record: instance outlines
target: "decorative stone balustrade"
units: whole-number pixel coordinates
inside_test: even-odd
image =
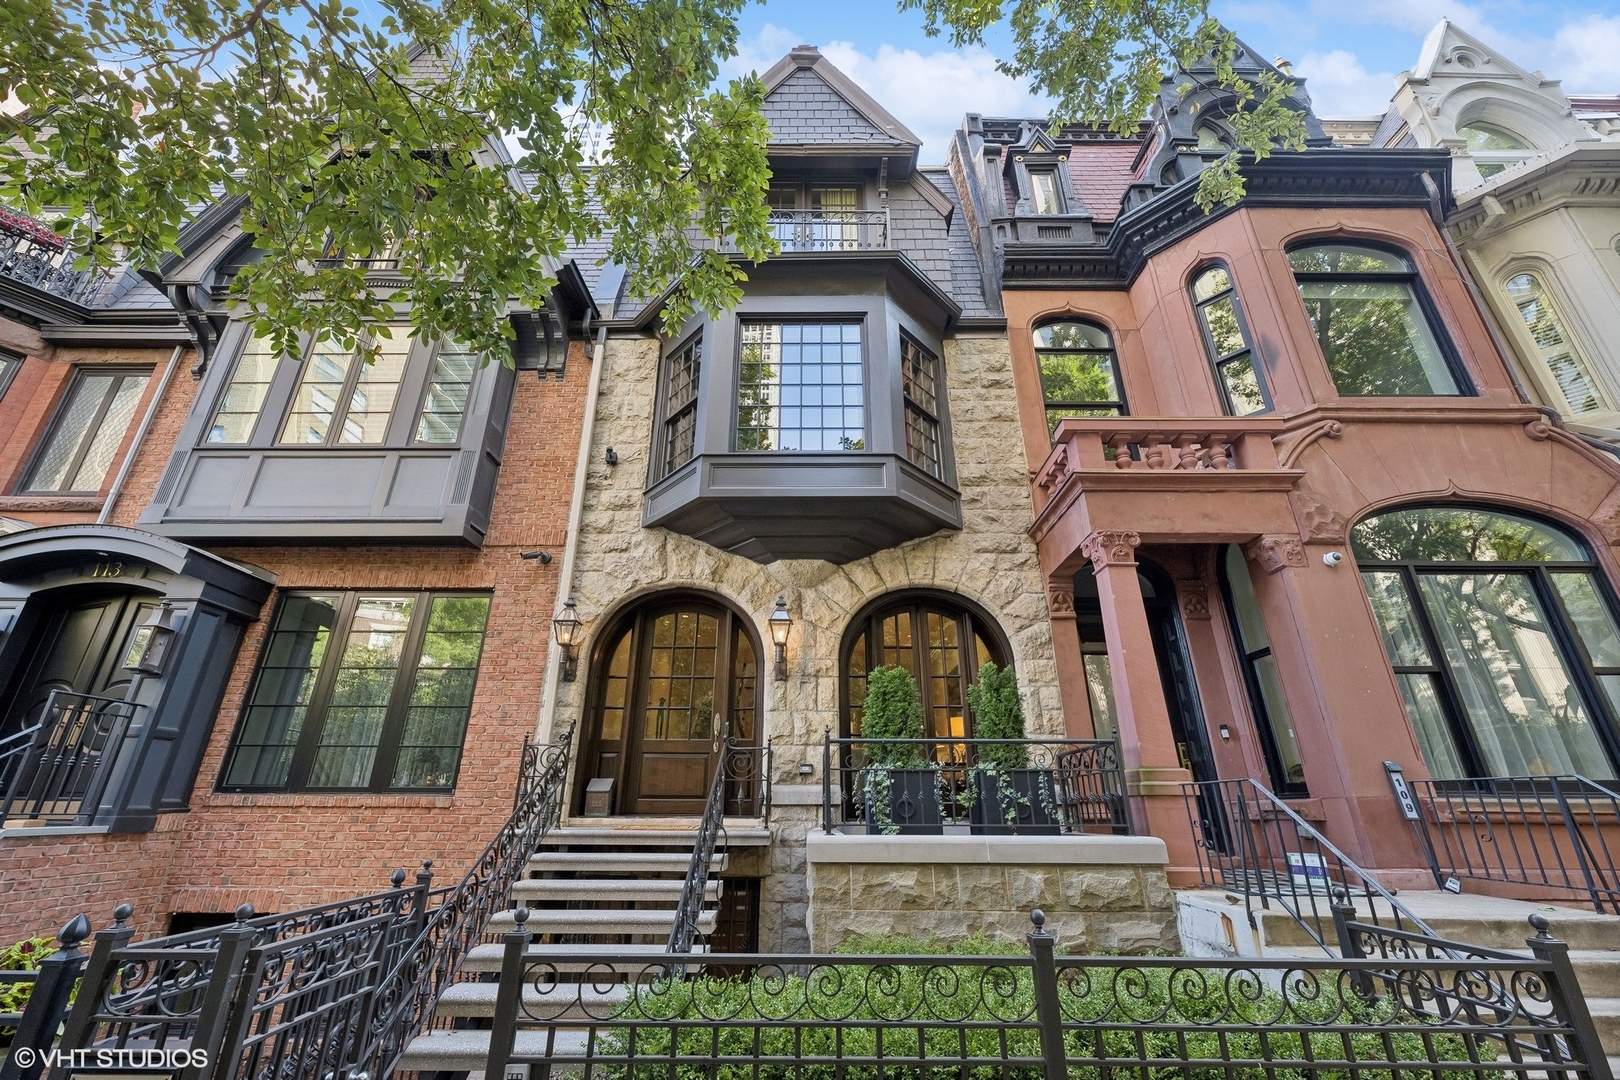
[[[1285,429],[1281,418],[1234,418],[1101,417],[1064,419],[1056,426],[1054,448],[1036,475],[1036,485],[1051,494],[1072,474],[1105,472],[1156,473],[1225,473],[1235,471],[1274,471],[1280,468],[1273,439]]]

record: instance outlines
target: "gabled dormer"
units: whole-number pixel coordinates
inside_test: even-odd
[[[1575,142],[1601,140],[1602,134],[1573,110],[1558,81],[1525,69],[1444,18],[1426,38],[1416,69],[1399,75],[1391,112],[1377,145],[1398,146],[1447,147],[1452,154],[1454,190],[1472,189],[1528,159]]]

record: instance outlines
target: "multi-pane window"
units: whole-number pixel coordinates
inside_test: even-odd
[[[783,251],[854,250],[860,248],[859,188],[854,186],[827,186],[792,184],[774,184],[768,189],[767,202],[772,214],[772,227],[776,238]]]
[[[697,404],[701,370],[701,336],[696,336],[665,357],[662,402],[662,443],[660,475],[667,475],[689,462],[695,454]]]
[[[0,398],[3,398],[12,380],[22,365],[22,357],[0,350]]]
[[[735,447],[740,451],[833,451],[865,449],[863,364],[860,322],[746,322],[742,324]]]
[[[308,357],[278,441],[283,445],[379,445],[384,443],[410,350],[412,340],[402,332],[396,336],[363,341],[346,351],[330,340],[317,342]]]
[[[1031,193],[1031,206],[1034,213],[1044,215],[1062,214],[1062,204],[1059,191],[1057,174],[1054,169],[1044,169],[1029,169],[1028,174]]]
[[[1066,321],[1041,326],[1034,331],[1034,345],[1039,366],[1048,428],[1053,431],[1064,417],[1124,415],[1127,411],[1121,388],[1118,366],[1110,335],[1101,326],[1079,321]]]
[[[852,736],[860,734],[869,671],[878,666],[899,666],[907,670],[917,683],[924,711],[927,738],[965,738],[973,735],[966,688],[975,681],[978,670],[985,662],[1007,663],[1001,648],[972,612],[933,599],[912,597],[885,606],[865,619],[844,657],[845,701],[845,731]],[[944,755],[950,747],[939,747]]]
[[[22,488],[29,493],[98,493],[129,425],[148,381],[149,371],[88,368],[78,371]]]
[[[1288,253],[1297,285],[1316,338],[1339,393],[1348,396],[1454,395],[1465,392],[1435,332],[1412,265],[1405,257],[1364,245],[1339,243],[1300,247]]]
[[[1543,284],[1537,275],[1525,271],[1507,279],[1506,289],[1527,329],[1540,357],[1550,372],[1571,412],[1576,415],[1610,410],[1610,406],[1586,362],[1574,345],[1567,330]]]
[[[431,370],[415,433],[415,441],[420,444],[444,445],[457,443],[466,412],[473,382],[483,357],[457,345],[447,345],[439,349]]]
[[[901,343],[907,455],[909,460],[930,475],[938,478],[942,476],[938,399],[939,393],[938,358],[903,333]]]
[[[1437,778],[1542,776],[1575,773],[1607,781],[1617,776],[1617,718],[1620,714],[1620,629],[1607,588],[1587,551],[1572,537],[1551,526],[1517,515],[1469,508],[1425,507],[1387,512],[1359,523],[1350,536],[1373,613],[1428,770]]]
[[[268,338],[253,335],[250,329],[208,430],[205,442],[217,444],[244,444],[249,441],[274,375],[278,356],[272,349]]]
[[[441,593],[318,593],[292,593],[284,598],[261,655],[259,668],[220,783],[229,790],[447,790],[454,786],[483,646],[490,602],[488,595]]]
[[[1296,797],[1307,795],[1302,761],[1275,658],[1272,653],[1247,563],[1238,545],[1227,545],[1221,569],[1232,632],[1242,663],[1250,703],[1274,788],[1279,794]]]
[[[1202,272],[1193,281],[1192,292],[1207,350],[1215,369],[1227,412],[1233,415],[1245,415],[1265,411],[1271,408],[1263,376],[1257,367],[1245,323],[1229,271],[1223,266],[1213,266]]]

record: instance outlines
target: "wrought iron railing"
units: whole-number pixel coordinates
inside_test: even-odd
[[[702,957],[650,961],[645,955],[526,956],[525,911],[518,911],[516,929],[503,937],[503,970],[484,1075],[498,1078],[525,1064],[532,1074],[594,1080],[678,1080],[683,1077],[998,1077],[1004,1080],[1073,1080],[1077,1077],[1425,1077],[1557,1076],[1565,1080],[1613,1080],[1563,943],[1538,934],[1527,957],[1459,947],[1460,959],[1416,943],[1409,953],[1370,950],[1368,959],[1263,960],[1168,957],[1059,957],[1037,910],[1027,953],[987,956],[725,955],[722,967],[706,971]],[[1398,937],[1372,924],[1350,924],[1351,931],[1393,944]],[[591,977],[567,982],[576,965],[586,965]]]
[[[1620,791],[1577,774],[1460,780],[1407,780],[1419,814],[1412,822],[1439,887],[1451,879],[1472,879],[1580,895],[1599,913],[1620,913]]]
[[[13,777],[19,770],[24,759],[36,736],[43,726],[38,722],[0,739],[0,799],[11,790]]]
[[[49,228],[23,215],[0,209],[0,275],[35,289],[75,302],[84,301],[100,281],[95,270],[73,270],[70,255]]]
[[[4,789],[0,789],[0,823],[21,822],[31,825],[92,825],[124,737],[142,705],[118,699],[53,690],[49,694],[27,747],[20,752]]]
[[[1272,792],[1250,778],[1182,784],[1202,884],[1242,896],[1250,927],[1257,925],[1256,907],[1269,911],[1274,905],[1291,917],[1329,955],[1338,947],[1332,928],[1335,893],[1349,897],[1371,925],[1408,929],[1434,938],[1434,932],[1391,893]]]
[[[822,765],[824,831],[860,829],[875,832],[936,832],[948,826],[988,834],[1048,835],[1078,833],[1129,834],[1130,826],[1117,745],[1111,740],[927,738],[874,741],[861,738],[835,738],[825,735]],[[909,768],[886,763],[903,758],[916,762]]]
[[[867,211],[794,210],[790,211],[771,211],[769,223],[782,252],[843,251],[882,249],[888,246],[888,214],[885,210]]]
[[[731,749],[729,736],[722,735],[720,741],[722,748],[696,838],[668,939],[667,950],[672,953],[690,953],[697,937],[713,859],[724,830],[728,767]]]

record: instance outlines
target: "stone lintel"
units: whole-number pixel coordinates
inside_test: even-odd
[[[1182,785],[1193,782],[1192,774],[1187,769],[1149,766],[1141,766],[1124,770],[1127,795],[1134,797],[1164,797],[1183,798],[1185,794]]]
[[[891,864],[1073,865],[1136,865],[1163,866],[1169,861],[1165,843],[1157,837],[1094,835],[1036,836],[886,836],[811,832],[806,839],[806,856],[810,863]]]

